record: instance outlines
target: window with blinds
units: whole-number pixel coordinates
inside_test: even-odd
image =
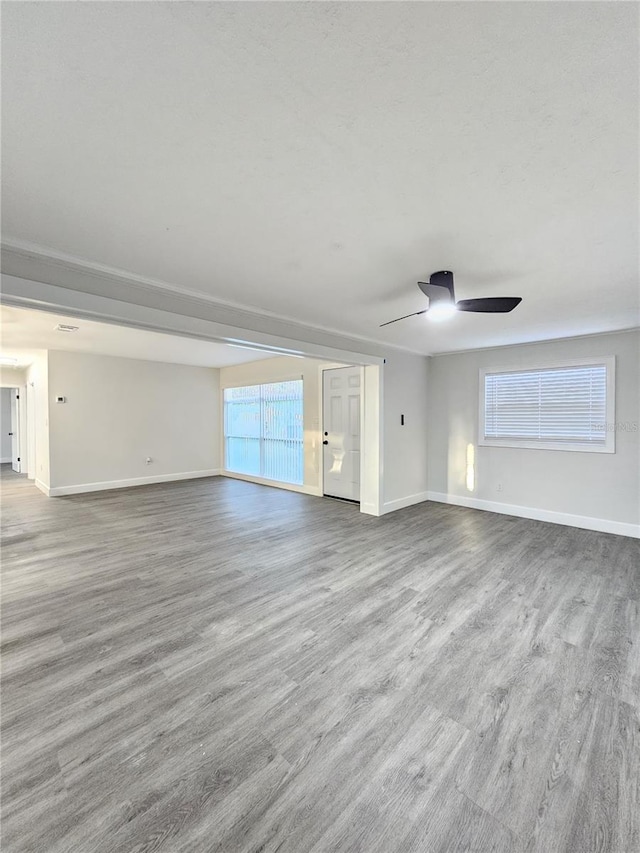
[[[303,453],[303,380],[289,381],[224,389],[224,420],[225,466],[227,471],[294,484],[302,484],[304,464]]]
[[[480,444],[610,452],[614,451],[613,384],[614,359],[610,358],[594,363],[576,363],[543,368],[512,371],[481,371]]]

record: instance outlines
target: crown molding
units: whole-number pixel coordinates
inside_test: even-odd
[[[545,344],[556,344],[566,342],[603,337],[607,336],[628,334],[634,332],[640,332],[640,326],[636,325],[619,329],[601,331],[571,336],[564,336],[552,338],[529,340],[522,342],[470,349],[461,349],[435,353],[431,357],[436,358],[459,355],[476,354],[487,352],[508,350],[508,349],[539,346]]]
[[[331,336],[339,347],[354,349],[354,344],[366,344],[380,350],[410,353],[425,357],[429,354],[401,346],[386,344],[376,339],[328,327],[303,323],[291,317],[214,298],[206,294],[169,282],[139,275],[128,271],[64,253],[54,249],[5,235],[0,244],[3,273],[14,276],[96,295],[106,295],[135,304],[161,308],[189,316],[204,317],[251,331],[261,331],[266,319],[277,325],[279,335],[316,344],[318,335],[324,337]],[[162,297],[163,305],[157,304],[158,297]]]

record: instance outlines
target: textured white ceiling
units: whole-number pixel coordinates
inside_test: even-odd
[[[407,3],[30,3],[3,4],[3,234],[297,320],[427,353],[627,328],[638,324],[638,3],[443,2]],[[454,270],[458,297],[522,295],[523,305],[507,316],[458,315],[439,326],[420,316],[380,330],[378,324],[426,305],[414,282],[441,268]]]
[[[45,312],[4,306],[0,306],[0,356],[16,358],[20,367],[29,364],[34,360],[34,353],[39,350],[48,349],[81,352],[197,366],[221,367],[274,357],[264,352],[223,344],[63,316]],[[58,324],[78,325],[78,331],[70,333],[55,330]]]

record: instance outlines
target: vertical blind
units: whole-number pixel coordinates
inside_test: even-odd
[[[604,445],[606,440],[607,368],[604,363],[584,366],[541,369],[516,372],[486,374],[484,380],[484,439],[505,439],[550,442],[565,442]]]
[[[224,389],[224,417],[225,463],[226,470],[294,484],[303,484],[303,383],[301,379],[290,381]]]

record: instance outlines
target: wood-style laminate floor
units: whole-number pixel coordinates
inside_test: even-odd
[[[234,853],[356,853],[486,853],[634,853],[640,849],[640,541],[437,504],[423,504],[377,519],[361,515],[355,506],[221,478],[51,499],[11,472],[3,473],[2,850],[6,853],[144,853]]]

